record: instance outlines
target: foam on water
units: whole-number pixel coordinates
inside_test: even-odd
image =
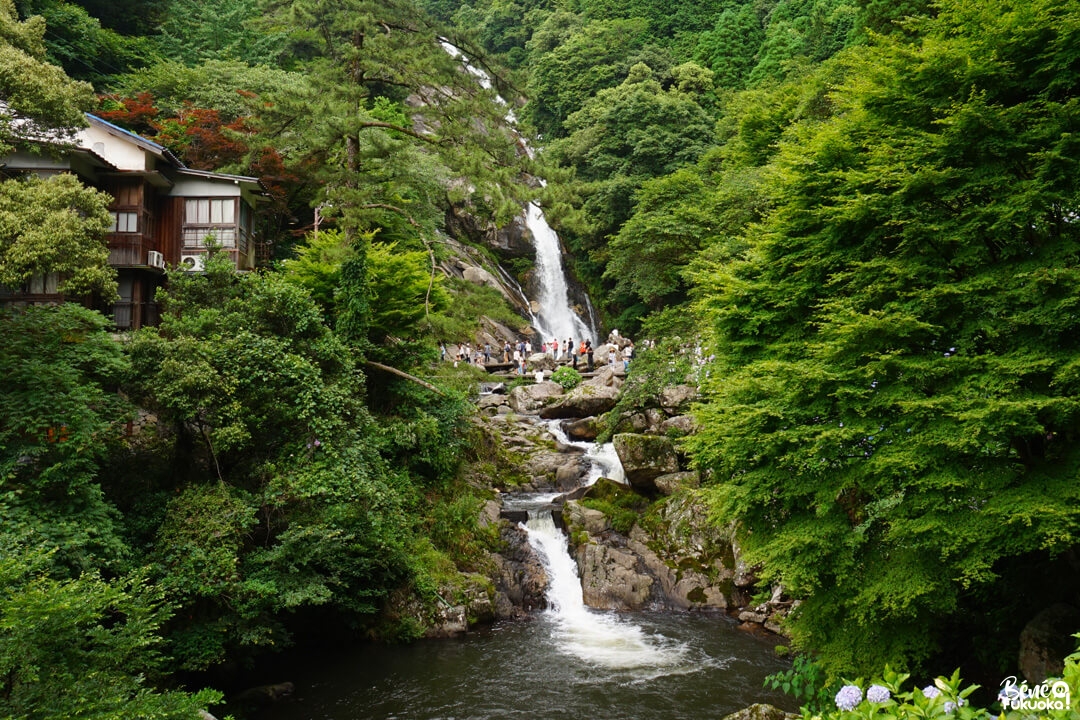
[[[692,653],[688,645],[645,632],[640,626],[613,614],[591,610],[584,605],[582,590],[575,563],[567,551],[566,540],[547,512],[532,514],[526,527],[530,543],[541,557],[549,577],[547,596],[549,614],[555,622],[553,637],[560,651],[588,664],[614,671],[628,671],[627,681],[639,681],[666,675],[700,671],[709,660]]]

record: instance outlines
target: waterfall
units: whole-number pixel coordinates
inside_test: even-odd
[[[543,340],[558,339],[562,342],[571,337],[578,341],[587,339],[595,343],[597,339],[593,328],[589,327],[572,308],[569,299],[568,287],[562,261],[562,252],[558,236],[548,224],[540,207],[535,203],[529,203],[526,213],[526,225],[533,237],[536,251],[536,275],[539,288],[537,327]]]
[[[539,288],[538,299],[539,311],[530,318],[540,335],[539,343],[557,339],[561,343],[572,337],[577,342],[588,339],[595,345],[598,341],[598,327],[591,301],[585,298],[589,320],[584,320],[574,310],[570,302],[567,282],[562,260],[562,249],[558,236],[547,222],[542,210],[536,202],[530,202],[525,210],[525,224],[533,236],[536,253],[536,275]],[[447,40],[443,39],[441,43],[444,50],[454,58],[460,60],[466,71],[476,78],[479,85],[485,89],[492,88],[490,76],[483,70],[472,66],[462,52]],[[533,151],[525,140],[515,131],[522,146],[532,159]],[[512,109],[508,109],[506,119],[512,129],[516,124],[516,119]],[[507,105],[502,96],[495,96],[500,104]]]
[[[585,485],[592,485],[601,477],[605,477],[619,484],[626,484],[625,473],[613,443],[598,444],[591,442],[571,440],[563,429],[561,420],[552,420],[547,423],[547,428],[559,443],[580,448],[585,451],[585,457],[590,461],[590,471],[586,478]]]
[[[553,638],[559,651],[584,662],[611,670],[630,671],[632,680],[642,680],[668,675],[699,671],[701,659],[690,658],[689,646],[646,632],[643,628],[612,613],[595,611],[585,607],[576,565],[568,552],[566,539],[554,523],[549,510],[533,510],[526,526],[529,542],[539,555],[549,578],[547,597],[549,605],[548,614],[554,622]]]

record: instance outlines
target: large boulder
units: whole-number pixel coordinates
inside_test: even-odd
[[[588,417],[586,418],[564,422],[562,426],[567,435],[572,440],[593,442],[599,434],[599,427],[595,417]]]
[[[467,281],[476,285],[487,286],[497,290],[501,290],[501,284],[486,269],[475,266],[466,266],[463,270],[463,278]]]
[[[659,476],[654,479],[653,483],[656,488],[661,494],[669,496],[682,489],[691,489],[699,487],[700,483],[697,471],[684,471]]]
[[[609,386],[586,385],[582,384],[573,390],[565,397],[557,403],[543,408],[540,412],[540,417],[548,419],[577,418],[593,417],[607,412],[614,407],[618,399],[619,392],[617,388]]]
[[[534,414],[543,407],[553,402],[564,394],[564,389],[557,383],[548,381],[531,385],[524,385],[514,388],[511,392],[509,398],[510,407],[519,414]]]
[[[676,434],[680,436],[692,434],[696,428],[695,423],[692,417],[687,415],[679,415],[663,420],[660,426],[660,432],[667,435]]]
[[[550,355],[543,353],[532,353],[527,359],[527,369],[533,372],[537,370],[554,371],[557,367],[557,363]]]
[[[638,559],[633,553],[620,549],[590,542],[577,547],[576,559],[582,579],[583,599],[587,606],[599,609],[626,611],[645,609],[648,605],[652,590],[653,578],[637,570]]]
[[[651,492],[656,491],[655,480],[659,476],[679,471],[678,459],[673,442],[667,437],[625,433],[614,435],[613,443],[624,470],[627,481],[634,487]]]
[[[672,415],[678,414],[678,412],[686,408],[690,402],[697,397],[697,388],[690,385],[677,385],[664,388],[661,392],[659,398],[660,406],[667,412]]]
[[[598,386],[613,387],[617,388],[621,387],[623,380],[609,365],[604,365],[596,370],[593,376],[583,381],[582,385]]]
[[[504,549],[500,554],[490,554],[497,569],[495,583],[497,596],[495,608],[496,617],[501,618],[516,616],[528,611],[543,608],[546,603],[546,590],[548,578],[540,558],[528,542],[527,532],[516,525],[506,524],[500,534]],[[506,601],[500,603],[500,598]]]
[[[726,716],[721,720],[794,720],[800,717],[799,714],[789,713],[768,704],[756,704]]]
[[[1035,684],[1043,682],[1047,677],[1060,675],[1064,668],[1064,658],[1075,649],[1072,634],[1080,630],[1080,610],[1071,605],[1057,603],[1038,613],[1024,628],[1020,635],[1019,668],[1022,674],[1028,682]]]
[[[566,524],[571,527],[584,530],[591,535],[598,536],[611,529],[610,521],[604,513],[598,510],[588,508],[573,500],[569,500],[565,505],[563,511]]]

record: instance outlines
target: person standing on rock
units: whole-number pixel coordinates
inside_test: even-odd
[[[531,340],[526,340],[525,345],[525,353],[526,358],[533,354],[533,350]]]
[[[485,343],[483,352],[484,358],[484,365],[491,363],[491,347],[490,343]]]
[[[628,368],[633,355],[634,347],[633,342],[629,341],[627,346],[623,350],[623,354],[624,372],[628,372]]]
[[[587,366],[587,372],[593,372],[594,368],[594,349],[591,344],[591,340],[587,340],[585,344],[586,348]]]
[[[566,347],[573,367],[576,371],[577,363],[577,355],[575,351],[576,349],[572,337],[567,339]]]
[[[617,355],[614,345],[609,345],[609,350],[608,355],[610,367],[614,371],[616,367]]]

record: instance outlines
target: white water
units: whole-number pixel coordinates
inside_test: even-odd
[[[531,513],[526,529],[530,543],[540,556],[549,578],[547,598],[550,607],[547,612],[555,622],[554,639],[560,652],[588,663],[608,669],[633,671],[633,680],[646,680],[667,675],[701,671],[703,658],[692,657],[689,645],[645,632],[641,627],[614,615],[591,610],[584,605],[582,590],[575,563],[567,551],[566,539],[553,522],[550,512],[540,511],[535,514]]]
[[[557,339],[561,344],[571,337],[576,344],[583,340],[589,340],[595,345],[597,341],[595,313],[587,296],[588,322],[584,321],[571,307],[565,273],[562,262],[562,250],[558,236],[547,222],[542,210],[536,202],[528,203],[525,214],[525,222],[533,237],[536,254],[536,266],[539,295],[537,302],[540,310],[532,316],[533,324],[541,335],[537,344]],[[492,85],[490,77],[484,70],[472,66],[460,50],[444,39],[441,43],[444,50],[454,58],[459,59],[467,72],[474,76],[483,89],[490,89]],[[511,108],[505,117],[512,128],[517,122]],[[517,136],[531,159],[533,152],[524,138]],[[505,99],[495,96],[499,103],[506,105]]]
[[[562,252],[558,236],[548,224],[540,207],[535,203],[529,203],[526,213],[526,225],[532,234],[536,251],[536,271],[539,290],[537,320],[537,328],[544,341],[557,339],[561,342],[572,337],[576,343],[586,339],[596,344],[595,333],[572,308],[569,301],[568,287],[562,263]]]
[[[549,431],[560,443],[580,448],[585,451],[585,456],[590,462],[590,470],[583,485],[592,485],[601,477],[605,477],[619,484],[626,484],[625,473],[614,447],[613,443],[600,444],[583,441],[575,441],[570,439],[562,427],[562,420],[551,420],[547,425]]]

